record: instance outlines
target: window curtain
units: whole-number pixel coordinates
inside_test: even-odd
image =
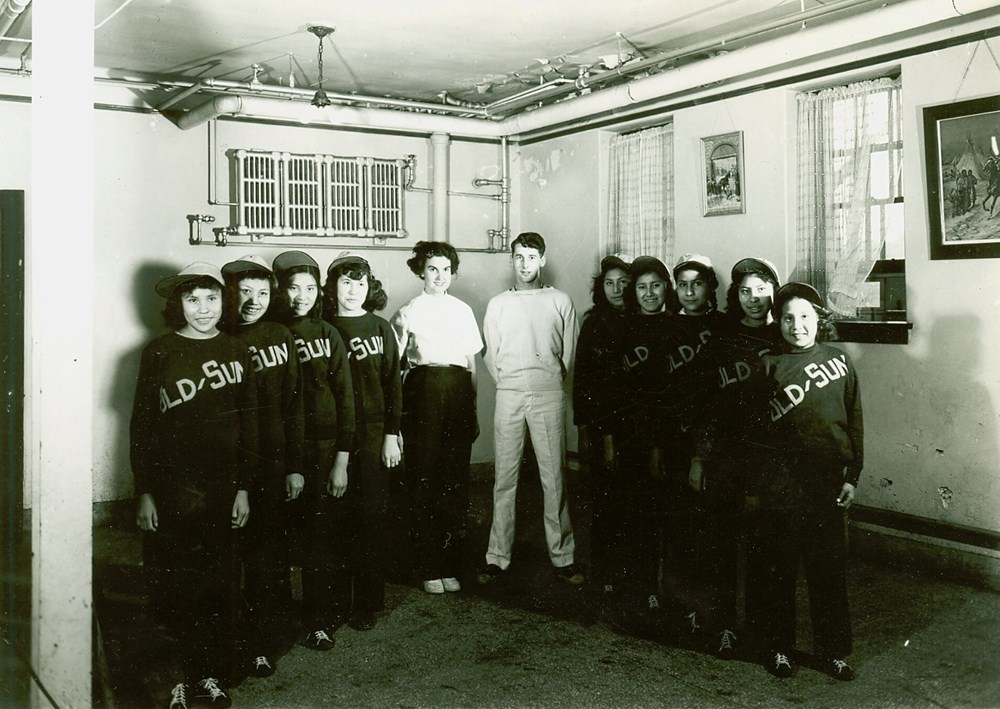
[[[610,143],[609,216],[609,240],[611,253],[624,253],[634,257],[641,255],[655,256],[669,265],[672,259],[674,243],[673,154],[673,125],[668,125],[614,137]]]
[[[901,135],[900,86],[898,80],[877,79],[798,96],[799,193],[798,197],[797,260],[792,279],[812,284],[824,296],[831,311],[842,316],[855,316],[858,307],[864,305],[871,290],[864,287],[868,276],[882,252],[885,231],[879,230],[873,239],[870,226],[872,194],[893,194],[893,174],[886,170],[873,170],[872,159],[873,150],[886,150]],[[873,184],[873,179],[886,181],[885,185]]]

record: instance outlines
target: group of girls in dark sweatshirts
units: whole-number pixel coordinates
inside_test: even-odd
[[[290,566],[301,568],[300,645],[328,651],[340,624],[369,631],[384,605],[386,531],[390,474],[406,454],[416,567],[427,593],[457,592],[467,507],[469,454],[478,430],[475,413],[475,359],[483,344],[470,307],[446,293],[459,264],[456,250],[444,242],[418,242],[408,265],[425,287],[388,322],[373,312],[385,308],[387,297],[365,258],[345,252],[331,262],[323,282],[318,262],[302,251],[285,251],[268,264],[258,256],[246,255],[220,268],[200,261],[157,284],[170,332],[151,341],[142,353],[131,426],[131,454],[153,611],[174,637],[184,676],[170,688],[168,707],[231,706],[228,688],[246,662],[253,676],[272,675],[293,619]],[[776,269],[765,259],[747,258],[734,265],[725,314],[714,302],[718,279],[708,258],[689,253],[670,272],[657,258],[606,256],[594,281],[594,302],[579,337],[573,396],[575,416],[593,480],[592,572],[606,615],[619,625],[657,634],[677,618],[691,631],[709,629],[723,658],[736,654],[738,540],[749,529],[746,618],[771,673],[787,677],[794,670],[795,584],[799,560],[805,563],[817,652],[838,679],[852,679],[843,524],[863,462],[861,409],[856,375],[847,354],[820,343],[834,334],[820,295],[802,283],[779,288]],[[244,630],[236,634],[236,613],[244,603]]]
[[[573,395],[575,418],[593,484],[592,579],[600,595],[602,617],[627,631],[673,639],[705,637],[721,659],[737,656],[738,552],[740,540],[746,536],[745,627],[758,657],[771,674],[784,678],[795,672],[795,586],[800,562],[809,590],[815,654],[822,669],[841,681],[854,678],[846,659],[853,647],[846,589],[845,508],[850,505],[863,463],[863,422],[857,376],[848,354],[822,343],[837,336],[821,296],[808,285],[793,282],[779,288],[777,269],[764,258],[744,258],[733,266],[724,313],[715,302],[719,280],[708,256],[685,254],[671,271],[656,257],[606,256],[593,285],[594,306],[585,318],[578,342]]]

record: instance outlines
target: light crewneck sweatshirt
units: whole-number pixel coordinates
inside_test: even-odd
[[[511,289],[497,295],[489,301],[484,319],[484,338],[486,342],[485,364],[499,389],[526,391],[561,390],[566,375],[572,365],[578,331],[576,313],[571,298],[565,293],[548,285],[538,289],[522,290]]]

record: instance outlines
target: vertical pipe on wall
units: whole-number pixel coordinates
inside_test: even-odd
[[[433,239],[440,241],[449,241],[448,202],[450,147],[450,135],[443,133],[434,133],[430,136],[433,149],[432,169],[433,173],[432,192],[433,212],[432,233]]]

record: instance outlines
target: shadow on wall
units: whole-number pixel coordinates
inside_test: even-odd
[[[165,300],[154,292],[155,284],[167,275],[178,272],[178,264],[152,261],[137,268],[133,279],[131,300],[135,308],[134,314],[137,322],[141,324],[144,334],[142,341],[122,353],[114,370],[114,380],[108,390],[108,405],[115,415],[116,427],[109,432],[110,439],[108,443],[110,466],[109,470],[114,470],[115,480],[109,481],[108,488],[115,492],[114,497],[121,499],[132,496],[132,480],[129,459],[129,427],[136,383],[142,350],[152,338],[166,331],[162,317]]]
[[[971,313],[938,317],[930,329],[926,358],[920,360],[908,354],[909,348],[891,345],[866,347],[857,359],[866,409],[866,458],[869,462],[860,491],[862,504],[990,531],[1000,529],[1000,511],[995,503],[997,491],[998,426],[988,389],[980,381],[983,351],[981,319]]]

